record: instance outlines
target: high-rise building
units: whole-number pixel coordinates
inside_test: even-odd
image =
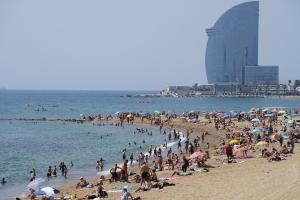
[[[212,28],[206,29],[208,37],[205,62],[206,62],[206,70],[208,82],[210,84],[278,84],[278,66],[273,66],[269,68],[258,66],[258,36],[259,14],[259,1],[252,1],[237,5],[225,12],[217,21]],[[260,76],[253,80],[253,73],[260,73]],[[271,73],[266,69],[272,69]],[[264,78],[265,76],[268,77],[268,81]],[[247,72],[252,73],[247,75]]]

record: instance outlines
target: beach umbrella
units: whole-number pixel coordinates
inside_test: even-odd
[[[229,142],[232,146],[233,144],[237,144],[241,141],[237,140],[232,140]]]
[[[266,108],[262,110],[263,113],[268,112],[271,110],[267,108]]]
[[[196,113],[196,111],[194,110],[192,110],[188,113],[193,114],[191,113]]]
[[[288,140],[290,138],[287,136],[282,136],[284,140]]]
[[[268,145],[268,142],[262,141],[259,142],[255,145],[259,146]]]
[[[160,112],[156,110],[152,113],[159,114],[160,114]]]
[[[287,114],[287,112],[283,110],[279,110],[281,111],[277,111],[279,112],[277,113],[281,115],[282,114]]]
[[[236,149],[235,152],[244,152],[248,150],[247,148],[243,147]]]
[[[192,159],[199,158],[201,159],[205,157],[206,155],[207,154],[199,151],[197,152],[195,152],[188,157],[188,159]]]
[[[253,133],[258,134],[259,133],[263,131],[259,128],[254,128],[252,131]]]
[[[279,135],[277,134],[275,134],[271,136],[271,139],[274,140],[279,140]]]
[[[259,122],[261,121],[257,118],[255,118],[250,121],[252,122]]]
[[[188,119],[188,122],[193,123],[197,122],[197,119],[195,118],[191,118],[193,119]]]
[[[49,197],[52,197],[59,193],[59,190],[56,189],[51,187],[45,187],[40,189],[36,192],[34,193],[37,195],[45,195]]]
[[[268,117],[273,117],[273,116],[272,112],[271,114],[266,114],[263,116]]]
[[[30,182],[27,186],[29,188],[35,188],[39,186],[41,184],[47,181],[47,179],[45,178],[36,178],[36,179]]]

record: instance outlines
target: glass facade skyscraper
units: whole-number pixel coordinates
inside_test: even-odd
[[[257,66],[258,68],[254,72],[264,73],[265,71],[264,67],[259,68],[258,64],[258,38],[259,16],[259,1],[252,1],[237,5],[225,12],[217,21],[212,28],[206,29],[208,38],[205,61],[206,63],[206,70],[208,82],[210,84],[247,84],[245,77],[250,77],[246,75],[246,66]],[[270,83],[278,82],[278,75],[275,77],[271,77]],[[263,80],[258,80],[255,82],[263,82]]]

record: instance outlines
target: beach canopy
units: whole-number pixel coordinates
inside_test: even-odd
[[[257,118],[255,118],[250,121],[252,122],[259,122],[261,121]]]
[[[281,110],[277,112],[279,113],[277,114],[287,114],[287,112],[283,110]]]
[[[259,142],[255,145],[259,146],[268,145],[268,142],[262,141]]]
[[[36,188],[41,184],[47,181],[47,179],[45,178],[36,178],[36,179],[30,182],[27,186],[29,188]]]
[[[196,152],[195,152],[188,157],[188,159],[193,159],[198,158],[203,159],[206,155],[207,154],[202,152],[198,151]]]
[[[229,142],[232,146],[233,144],[237,144],[241,141],[237,140],[232,140]]]
[[[34,193],[37,195],[46,195],[48,197],[52,197],[59,193],[59,190],[56,189],[51,187],[45,187],[40,189],[36,192]]]
[[[269,112],[271,110],[268,108],[266,108],[261,111],[263,112],[266,113],[264,112]]]

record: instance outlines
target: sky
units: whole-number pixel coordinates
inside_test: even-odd
[[[46,1],[34,0],[0,0],[0,86],[9,89],[26,89],[49,90],[53,89],[68,90],[160,90],[172,85],[192,85],[196,83],[207,83],[205,68],[205,52],[207,40],[205,29],[213,26],[216,21],[226,10],[238,4],[247,1],[237,0],[113,0],[91,0],[87,1],[69,0],[51,0]],[[280,83],[286,83],[290,79],[300,79],[300,0],[261,0],[260,5],[259,38],[259,65],[280,65]]]

